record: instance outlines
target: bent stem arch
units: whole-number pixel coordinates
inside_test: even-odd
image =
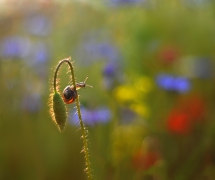
[[[84,144],[83,151],[85,155],[86,172],[88,177],[88,180],[92,180],[91,167],[90,168],[89,152],[87,140],[87,132],[83,123],[80,108],[79,98],[78,93],[77,96],[76,101],[76,105],[79,121],[79,123],[81,128],[83,144]],[[74,90],[77,94],[74,72],[74,69],[72,64],[70,60],[71,60],[71,57],[64,59],[59,62],[56,68],[54,76],[54,83],[53,81],[54,91],[56,94],[57,90],[57,75],[60,67],[63,63],[67,63],[68,64],[71,71],[72,78],[72,82],[74,87]]]

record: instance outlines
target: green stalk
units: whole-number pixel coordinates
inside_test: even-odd
[[[56,68],[54,76],[54,82],[53,82],[55,94],[57,91],[57,86],[56,84],[58,71],[60,67],[64,62],[68,63],[69,66],[71,71],[72,78],[72,82],[74,87],[74,92],[75,90],[77,94],[76,103],[77,111],[79,119],[79,123],[81,128],[82,133],[83,145],[84,143],[83,151],[85,155],[86,172],[88,177],[88,180],[92,180],[91,167],[90,168],[89,152],[87,140],[87,132],[84,125],[81,114],[79,99],[78,94],[76,90],[76,85],[74,73],[74,69],[72,64],[70,60],[71,60],[70,56],[69,58],[64,59],[60,61]]]

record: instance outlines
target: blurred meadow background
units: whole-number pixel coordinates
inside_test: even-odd
[[[86,83],[94,87],[79,90],[83,120],[89,131],[89,148],[94,180],[213,180],[215,176],[215,66],[215,3],[211,0],[119,0],[65,1],[43,0],[33,1],[23,0],[19,1],[7,0],[0,0],[0,146],[0,180],[7,180],[74,180],[86,180],[84,156],[81,152],[83,145],[74,104],[67,105],[68,111],[68,122],[64,132],[60,133],[51,119],[49,112],[48,101],[55,68],[59,60],[71,56],[74,63],[77,82],[83,81],[88,74],[89,78]],[[70,82],[67,66],[63,65],[59,75],[61,92]]]

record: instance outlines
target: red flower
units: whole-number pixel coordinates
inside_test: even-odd
[[[205,111],[205,104],[203,100],[198,96],[192,96],[185,99],[184,99],[177,104],[177,108],[170,112],[170,113],[167,119],[167,124],[169,131],[180,134],[185,134],[190,133],[196,123],[203,119]]]
[[[169,131],[180,134],[186,134],[190,132],[191,130],[190,122],[190,118],[186,113],[182,112],[179,111],[179,110],[175,110],[171,112],[168,118],[167,123]]]

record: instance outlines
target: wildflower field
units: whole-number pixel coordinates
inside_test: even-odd
[[[66,124],[61,133],[50,115],[50,95],[52,91],[55,69],[60,60],[71,57],[71,61],[74,66],[75,77],[76,83],[83,82],[88,75],[86,84],[94,88],[87,86],[78,90],[81,113],[87,137],[91,173],[93,180],[213,180],[215,176],[215,25],[215,3],[211,0],[136,0],[66,1],[43,0],[33,1],[24,0],[15,2],[2,0],[0,4],[0,112],[0,180],[69,180],[87,180],[86,165],[83,149],[83,136],[79,123],[79,117],[75,103],[65,104],[67,115]],[[74,85],[67,65],[62,65],[58,74],[57,82],[59,94],[62,95],[65,87]]]

